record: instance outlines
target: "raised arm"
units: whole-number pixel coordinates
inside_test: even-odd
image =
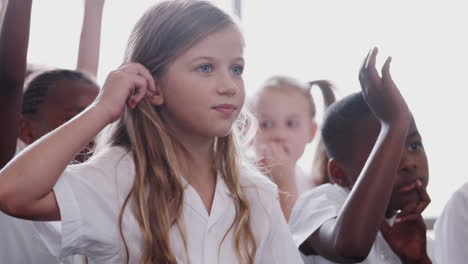
[[[404,147],[411,117],[406,103],[391,78],[389,68],[390,58],[384,63],[381,78],[375,68],[377,50],[375,49],[370,52],[363,65],[360,72],[360,80],[363,94],[372,112],[381,125],[380,132],[371,152],[361,172],[337,218],[328,221],[309,237],[307,244],[317,253],[331,260],[342,263],[351,263],[360,262],[366,259],[385,216]]]
[[[122,67],[109,75],[104,86],[95,102],[79,115],[35,142],[23,151],[0,171],[0,211],[16,217],[35,220],[60,220],[60,211],[53,191],[53,187],[66,167],[76,154],[96,136],[105,126],[114,121],[123,113],[130,94],[134,89],[134,94],[128,104],[129,108],[134,108],[139,101],[148,95],[153,95],[155,90],[154,81],[149,71],[140,64],[133,63]]]
[[[93,76],[97,77],[99,61],[101,32],[103,9],[105,1],[103,0],[84,0],[84,12],[82,29],[81,33],[78,57],[77,66],[77,70],[89,73]]]
[[[22,92],[26,71],[26,64],[29,34],[32,0],[7,0],[3,3],[1,12],[4,14],[2,21],[0,36],[0,119],[2,123],[2,129],[0,129],[0,169],[14,156],[16,148],[16,144],[22,99]]]

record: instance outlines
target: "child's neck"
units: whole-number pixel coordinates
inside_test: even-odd
[[[214,166],[214,157],[213,148],[214,140],[206,141],[195,140],[194,138],[184,138],[178,137],[178,140],[183,147],[184,148],[176,148],[176,154],[180,159],[181,168],[183,176],[198,193],[208,213],[210,213],[216,187],[216,181],[217,173]]]

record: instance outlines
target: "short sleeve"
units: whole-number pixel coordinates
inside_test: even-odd
[[[433,249],[435,252],[435,257],[438,263],[444,263],[459,264],[466,263],[468,256],[468,252],[466,249],[466,241],[468,238],[468,184],[466,184],[461,188],[455,192],[446,205],[443,212],[435,224],[434,233],[435,239]]]
[[[297,248],[324,223],[329,220],[338,216],[340,210],[348,195],[348,191],[341,187],[331,184],[324,184],[309,191],[302,194],[296,202],[290,217],[289,224],[293,239]]]
[[[62,221],[56,222],[35,222],[35,226],[41,238],[45,243],[52,254],[57,257],[78,254],[78,245],[83,236],[83,221],[79,206],[77,202],[76,197],[70,184],[70,180],[68,178],[73,176],[69,169],[67,168],[53,188],[59,207]]]
[[[117,173],[122,174],[132,173],[126,165],[122,163],[122,155],[117,159],[117,151],[110,151],[89,162],[77,165],[69,165],[60,177],[53,189],[61,213],[61,221],[55,222],[35,222],[35,226],[41,238],[54,256],[61,257],[73,255],[98,256],[102,253],[107,254],[115,249],[117,253],[119,249],[115,247],[115,241],[120,241],[117,225],[118,217],[121,207],[121,201],[125,198],[118,195],[119,191],[116,182]]]

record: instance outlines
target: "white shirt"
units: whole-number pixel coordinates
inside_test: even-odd
[[[84,264],[82,256],[72,256],[65,258],[57,259],[57,257],[53,256],[36,231],[34,227],[33,221],[24,220],[7,215],[0,211],[0,263],[29,264],[29,263],[40,264],[55,264],[59,263],[68,264]],[[16,155],[24,148],[24,144],[18,138],[17,148],[15,154]]]
[[[61,213],[61,229],[46,222],[37,223],[36,226],[46,244],[54,255],[59,256],[78,254],[89,256],[93,263],[124,263],[125,255],[124,245],[119,234],[118,217],[124,200],[133,183],[134,175],[134,164],[131,154],[119,147],[113,147],[86,163],[69,166],[60,178],[54,189]],[[218,176],[211,213],[208,213],[197,192],[189,184],[185,190],[183,211],[188,253],[191,264],[238,263],[233,246],[233,233],[231,229],[220,248],[220,243],[233,221],[235,214],[235,205],[222,178]],[[276,187],[264,177],[251,170],[242,167],[240,181],[251,208],[251,225],[257,244],[257,253],[254,263],[303,263],[293,242],[279,205]],[[130,204],[126,207],[123,217],[123,231],[130,251],[130,263],[139,263],[143,244],[142,235]],[[181,235],[175,226],[170,229],[171,248],[179,263],[187,263]]]
[[[348,190],[337,185],[328,183],[319,186],[303,194],[297,201],[291,215],[289,223],[293,238],[296,244],[297,248],[313,233],[323,224],[329,220],[337,217],[346,199],[349,194]],[[397,255],[393,252],[379,231],[367,258],[361,264],[373,264],[377,263],[382,264],[399,264],[401,262]],[[305,255],[301,252],[305,264],[322,264],[335,263],[324,258],[318,255]]]
[[[299,194],[301,194],[313,188],[314,187],[312,183],[311,176],[311,175],[306,173],[301,167],[297,165],[295,169],[295,173],[296,185],[298,189]]]
[[[435,256],[438,263],[463,264],[468,263],[468,248],[465,243],[468,239],[468,183],[466,183],[455,192],[447,203],[441,215],[436,221],[434,230],[435,240],[435,244],[434,248],[435,252]]]
[[[57,258],[52,255],[42,241],[36,232],[32,222],[12,217],[0,212],[0,263],[25,263],[50,264],[57,263]]]

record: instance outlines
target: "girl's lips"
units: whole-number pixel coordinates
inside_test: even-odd
[[[232,114],[237,108],[237,107],[231,104],[223,104],[212,107],[211,108],[225,114]]]

